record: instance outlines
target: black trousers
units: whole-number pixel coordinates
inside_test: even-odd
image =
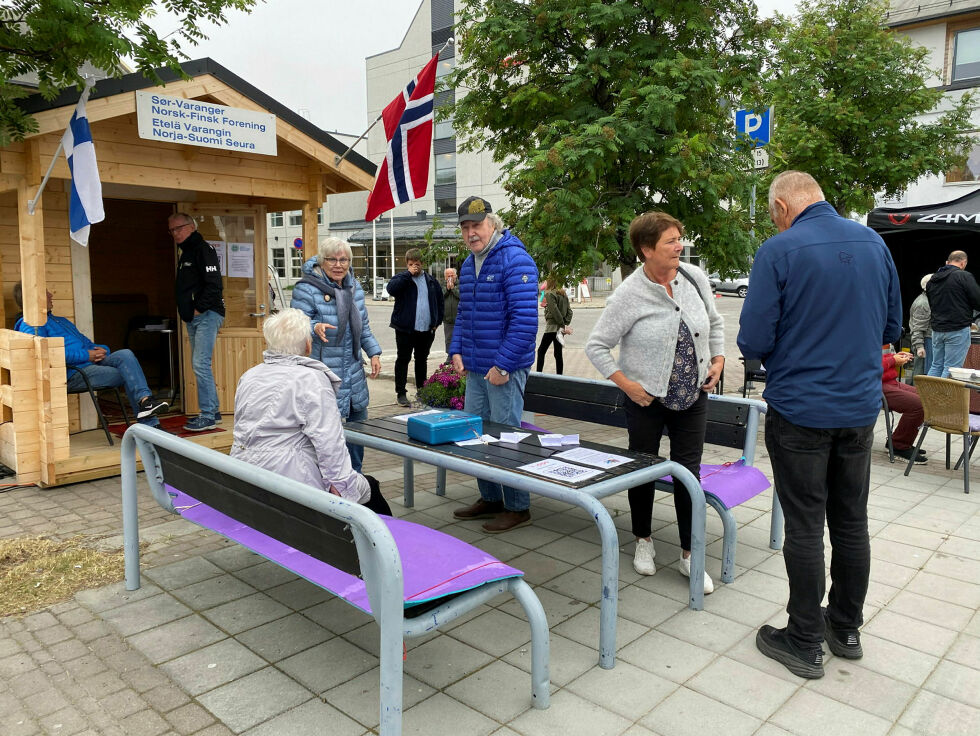
[[[542,372],[547,352],[552,343],[554,348],[556,367],[556,372],[559,376],[563,374],[563,362],[562,345],[557,339],[557,332],[544,332],[538,349],[537,358],[537,364],[536,368],[538,372]]]
[[[646,407],[642,407],[626,397],[625,406],[630,450],[658,455],[663,429],[667,428],[670,440],[670,460],[679,463],[700,480],[700,465],[703,452],[707,413],[707,393],[701,392],[700,396],[690,408],[680,411],[670,410],[656,400]],[[654,483],[648,483],[629,490],[628,497],[631,511],[633,535],[639,538],[650,538],[654,496]],[[674,489],[674,499],[680,543],[683,550],[690,551],[692,506],[688,492],[681,483],[676,483]]]
[[[825,635],[821,604],[825,592],[824,527],[825,518],[832,547],[830,573],[832,582],[828,600],[828,615],[837,628],[856,629],[863,623],[863,606],[867,591],[870,571],[870,547],[867,510],[870,479],[870,462],[874,426],[829,429],[804,427],[792,423],[770,406],[766,415],[765,436],[772,467],[775,487],[785,518],[785,538],[783,553],[789,584],[787,634],[799,645],[807,648],[819,645]]]
[[[415,331],[411,332],[396,330],[396,360],[394,369],[396,394],[406,394],[408,367],[414,352],[415,364],[414,372],[417,389],[421,387],[427,378],[427,360],[434,337],[434,331]]]
[[[368,481],[371,490],[371,494],[368,500],[361,505],[363,505],[376,513],[391,516],[393,515],[389,505],[382,494],[379,483],[373,476],[365,475],[365,477]]]

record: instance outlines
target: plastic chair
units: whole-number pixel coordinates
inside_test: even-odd
[[[950,469],[951,438],[953,434],[963,436],[964,447],[963,452],[955,467],[957,469],[962,461],[964,473],[964,492],[969,494],[969,459],[980,435],[980,416],[970,414],[970,390],[961,382],[949,379],[919,375],[914,378],[914,384],[919,394],[924,410],[924,422],[914,451],[911,455],[904,474],[908,476],[918,452],[929,429],[935,429],[946,434],[946,468]]]
[[[109,427],[108,423],[101,409],[98,399],[98,391],[109,390],[114,392],[116,400],[120,407],[125,422],[128,426],[130,423],[124,402],[119,392],[118,387],[108,387],[94,388],[88,376],[84,371],[72,366],[68,366],[68,375],[71,376],[72,371],[77,372],[82,378],[85,386],[73,390],[69,389],[67,394],[77,394],[88,393],[92,400],[103,430],[110,445],[115,445]]]
[[[743,393],[743,399],[747,397],[748,388],[750,383],[766,383],[766,371],[762,366],[762,360],[748,359],[741,357],[739,358],[744,364],[743,383],[742,391]]]
[[[894,464],[895,456],[892,438],[894,423],[893,413],[888,404],[884,392],[882,395],[882,407],[884,414],[886,430],[886,444],[888,449],[890,462]]]

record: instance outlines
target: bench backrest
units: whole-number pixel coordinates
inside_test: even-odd
[[[559,417],[596,423],[607,426],[626,427],[625,394],[610,381],[596,381],[555,376],[532,372],[527,379],[524,396],[524,410]],[[748,419],[751,408],[745,404],[717,401],[713,401],[709,395],[706,435],[705,443],[741,449],[745,446]]]
[[[155,444],[163,482],[192,496],[199,501],[236,520],[291,547],[352,575],[360,576],[361,572],[355,541],[349,525],[345,522],[278,495],[248,482]]]

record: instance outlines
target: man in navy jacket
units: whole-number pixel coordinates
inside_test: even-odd
[[[406,270],[392,277],[385,289],[395,299],[390,324],[395,331],[397,355],[394,370],[397,402],[404,407],[410,405],[407,395],[407,372],[414,351],[416,388],[420,389],[427,378],[427,360],[436,330],[442,322],[444,315],[444,301],[441,287],[436,279],[423,270],[421,250],[413,248],[406,252]]]
[[[520,427],[524,388],[535,354],[537,327],[537,298],[538,270],[523,244],[492,211],[490,203],[479,197],[469,197],[457,208],[463,240],[471,252],[460,268],[460,300],[450,351],[454,369],[467,377],[464,409],[487,420]],[[527,492],[481,480],[477,482],[481,497],[474,505],[454,511],[454,517],[461,519],[493,518],[482,527],[491,534],[530,524],[529,496]]]
[[[898,278],[892,258],[880,237],[869,228],[840,216],[824,198],[818,183],[807,173],[787,170],[773,180],[769,193],[770,215],[779,232],[760,246],[750,276],[750,288],[741,313],[738,345],[746,358],[763,360],[766,370],[766,442],[772,463],[775,487],[785,515],[784,559],[789,582],[788,625],[783,630],[764,625],[757,634],[756,647],[800,677],[823,677],[823,640],[837,656],[854,659],[862,657],[859,632],[871,565],[867,513],[873,428],[881,405],[881,345],[900,340],[902,310]],[[820,609],[825,587],[823,539],[825,516],[832,544],[831,585],[827,609]]]

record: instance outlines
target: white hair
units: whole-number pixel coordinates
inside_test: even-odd
[[[813,177],[809,174],[801,171],[789,170],[781,173],[774,178],[769,189],[769,207],[771,212],[774,208],[776,199],[782,199],[792,212],[798,213],[813,203],[825,199],[822,189]]]
[[[311,320],[303,311],[293,308],[286,308],[277,313],[266,318],[263,327],[263,332],[269,351],[280,354],[293,355],[307,355],[307,343],[311,338]]]
[[[502,231],[505,229],[505,225],[501,218],[495,213],[488,213],[486,217],[491,223],[496,231]]]
[[[321,264],[326,257],[337,257],[337,255],[342,253],[350,260],[352,260],[352,249],[348,242],[333,236],[324,238],[320,243],[318,250],[318,259]]]

